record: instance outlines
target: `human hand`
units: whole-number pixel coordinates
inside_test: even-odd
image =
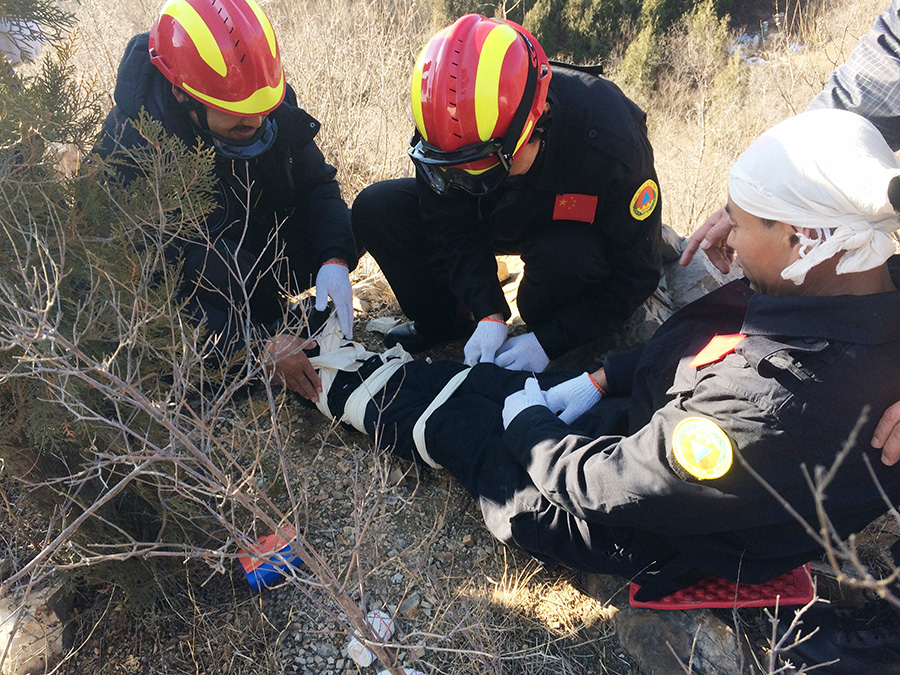
[[[270,338],[266,343],[263,352],[263,361],[270,376],[280,382],[286,387],[313,402],[318,402],[318,395],[322,390],[321,380],[303,350],[315,347],[315,342],[301,338],[297,336],[283,333]]]
[[[316,279],[316,299],[315,308],[319,311],[325,311],[329,296],[332,299],[341,329],[345,337],[352,340],[353,330],[353,291],[350,283],[348,266],[344,262],[337,259],[333,259],[323,263],[318,272]]]
[[[464,348],[464,363],[470,366],[479,363],[493,363],[496,352],[506,340],[508,327],[506,323],[496,315],[492,315],[479,321],[474,332],[467,342]]]
[[[511,370],[525,370],[537,373],[542,372],[549,363],[549,359],[533,332],[511,338],[504,343],[497,352],[495,363],[499,366]]]
[[[538,405],[547,407],[547,402],[544,394],[536,378],[531,377],[526,380],[523,390],[513,393],[506,397],[502,413],[504,429],[506,429],[517,415],[527,408]]]
[[[550,388],[546,393],[546,402],[551,411],[555,412],[564,423],[570,424],[583,414],[601,399],[603,392],[591,375],[586,372],[581,375]]]
[[[876,427],[871,443],[874,448],[882,450],[881,460],[883,464],[890,466],[895,464],[900,458],[900,400],[886,410]]]
[[[722,207],[709,216],[704,222],[691,236],[688,240],[679,262],[681,266],[686,266],[690,263],[698,249],[703,250],[709,259],[717,269],[726,274],[730,271],[732,261],[734,257],[734,250],[726,243],[733,225],[730,217],[726,210]]]

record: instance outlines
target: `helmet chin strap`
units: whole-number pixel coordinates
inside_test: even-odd
[[[189,112],[194,112],[197,120],[196,126],[202,131],[209,131],[206,107],[198,101],[186,93],[179,89],[183,93],[186,99],[177,103],[190,118]]]

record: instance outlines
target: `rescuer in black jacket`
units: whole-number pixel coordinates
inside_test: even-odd
[[[323,309],[330,295],[346,335],[352,335],[352,293],[348,274],[358,261],[348,213],[335,177],[336,170],[326,163],[314,140],[320,124],[298,106],[294,92],[286,83],[272,26],[253,0],[178,1],[168,4],[150,31],[131,39],[118,70],[114,107],[105,122],[98,152],[105,157],[116,153],[118,175],[126,185],[140,173],[127,159],[127,150],[147,144],[135,125],[143,110],[168,133],[182,140],[189,152],[199,142],[215,149],[216,209],[206,219],[205,231],[195,238],[180,240],[167,254],[183,262],[181,292],[193,317],[207,329],[207,353],[225,360],[258,338],[275,376],[304,397],[315,400],[321,385],[303,350],[306,340],[282,322],[286,314],[285,295],[295,295],[316,283],[318,308]],[[244,320],[248,309],[254,332],[247,333]],[[196,15],[200,24],[185,18]]]
[[[413,76],[413,110],[417,128],[410,153],[417,167],[417,178],[383,181],[364,190],[353,204],[353,225],[358,240],[378,261],[410,322],[387,332],[385,345],[401,344],[412,352],[461,335],[475,318],[476,330],[465,346],[466,362],[493,362],[512,369],[542,371],[549,360],[598,336],[614,331],[657,288],[661,264],[659,250],[661,202],[644,115],[610,80],[570,68],[548,62],[538,43],[520,25],[468,14],[439,33],[423,50]],[[506,320],[512,315],[497,277],[495,254],[520,254],[525,266],[516,305],[530,332],[507,340]]]

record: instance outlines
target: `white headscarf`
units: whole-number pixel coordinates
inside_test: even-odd
[[[888,198],[889,181],[900,174],[900,162],[876,128],[862,117],[846,111],[822,109],[805,112],[781,122],[758,138],[738,159],[731,168],[729,190],[733,203],[754,216],[787,223],[796,227],[820,230],[817,239],[798,233],[802,245],[801,258],[782,271],[782,278],[801,284],[810,268],[845,250],[837,266],[837,274],[866,271],[883,264],[895,251],[891,233],[900,227],[900,220]]]

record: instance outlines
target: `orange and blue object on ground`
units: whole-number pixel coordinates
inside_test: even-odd
[[[259,537],[256,544],[238,552],[238,558],[248,582],[253,589],[259,591],[265,586],[278,582],[290,573],[288,568],[298,566],[302,564],[300,557],[293,552],[293,545],[296,540],[296,533],[291,529],[284,529],[281,534],[274,533]]]

